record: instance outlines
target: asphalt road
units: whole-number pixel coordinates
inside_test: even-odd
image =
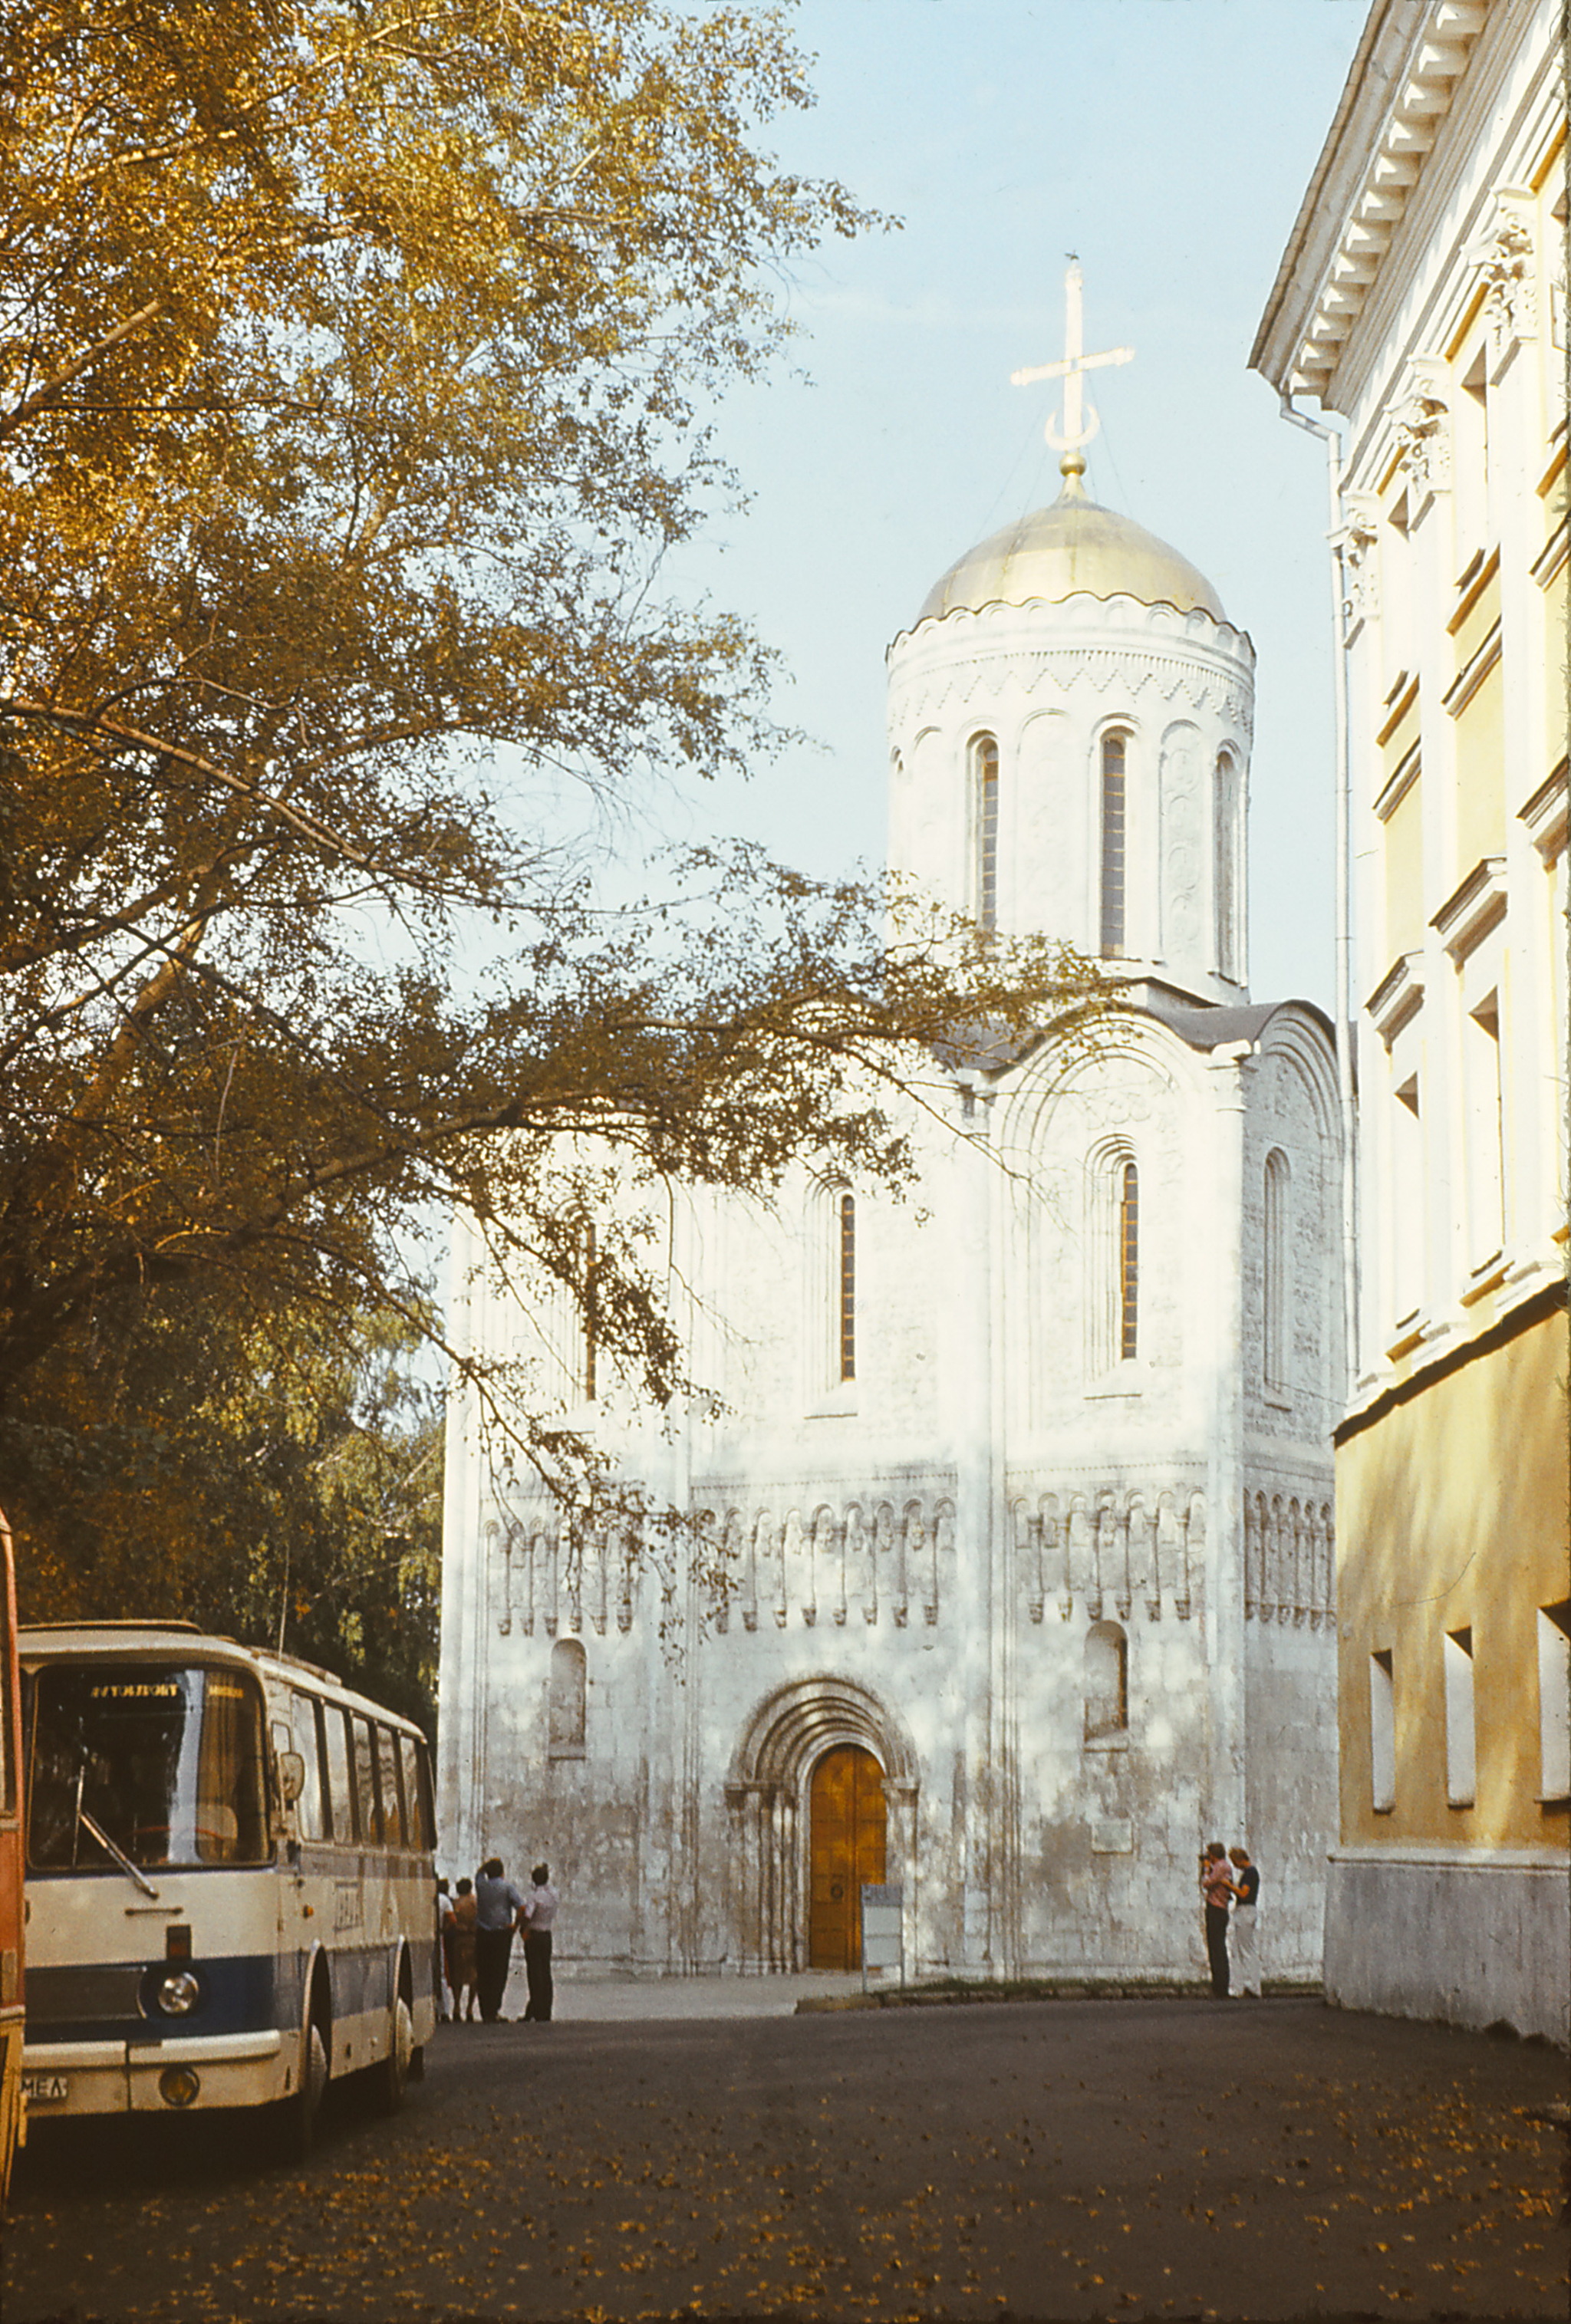
[[[439,2029],[425,2079],[391,2125],[336,2097],[308,2167],[263,2164],[252,2138],[214,2123],[44,2126],[21,2162],[4,2255],[5,2324],[100,2319],[782,2317],[814,2319],[1564,2317],[1568,2237],[1558,2218],[1564,2135],[1529,2111],[1565,2096],[1566,2061],[1547,2049],[1334,2012],[1307,1999],[1228,2005],[1178,1999],[996,2004],[807,2016]]]

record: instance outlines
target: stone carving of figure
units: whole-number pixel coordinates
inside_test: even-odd
[[[1400,459],[1411,486],[1420,492],[1448,487],[1450,477],[1450,454],[1447,406],[1443,400],[1427,390],[1418,389],[1399,407],[1396,429]]]

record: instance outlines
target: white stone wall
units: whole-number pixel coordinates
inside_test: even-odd
[[[1571,2047],[1571,1993],[1565,1969],[1571,1953],[1571,1890],[1563,1853],[1554,1850],[1436,1850],[1339,1852],[1332,1860],[1326,1906],[1325,1974],[1327,1998],[1337,2006],[1482,2028],[1502,2020],[1523,2036],[1536,2034]]]
[[[669,1471],[725,1559],[731,1589],[706,1621],[671,1548],[671,1593],[615,1529],[568,1541],[550,1507],[473,1502],[448,1564],[445,1705],[468,1692],[458,1646],[485,1674],[482,1790],[444,1728],[444,1824],[521,1864],[546,1855],[572,1904],[561,1936],[567,1957],[644,1968],[791,1966],[805,1960],[806,1758],[771,1797],[767,1834],[753,1794],[727,1795],[748,1724],[784,1689],[859,1689],[873,1725],[840,1738],[868,1740],[889,1771],[896,1736],[911,1764],[892,1816],[891,1877],[905,1882],[912,1965],[978,1973],[1200,1974],[1194,1857],[1205,1838],[1245,1836],[1215,1747],[1214,1694],[1243,1657],[1247,1838],[1271,1884],[1270,1973],[1303,1974],[1314,1964],[1332,1798],[1329,1473],[1322,1448],[1258,1429],[1248,1437],[1244,1526],[1220,1526],[1207,1502],[1219,1397],[1244,1405],[1246,1384],[1218,1365],[1222,1307],[1205,1295],[1218,1238],[1207,1213],[1206,1122],[1217,1084],[1174,1033],[1149,1019],[1059,1088],[1039,1060],[993,1105],[1005,1125],[996,1162],[921,1114],[912,1120],[929,1166],[911,1202],[866,1202],[859,1216],[858,1379],[842,1389],[811,1369],[820,1325],[804,1277],[833,1280],[833,1245],[804,1190],[772,1214],[705,1198],[683,1249],[708,1365],[732,1408],[718,1425],[691,1427]],[[1111,1126],[1132,1144],[1152,1197],[1142,1208],[1142,1359],[1111,1379],[1086,1364],[1084,1159]],[[1331,1191],[1324,1044],[1308,1018],[1266,1045],[1249,1088],[1246,1150],[1289,1144],[1304,1186]],[[1128,1640],[1128,1731],[1086,1742],[1085,1638],[1097,1621],[1117,1622]],[[562,1637],[582,1642],[588,1676],[582,1748],[552,1748],[547,1715],[551,1650]],[[1310,1350],[1333,1345],[1328,1225],[1323,1219],[1300,1287]],[[990,1240],[977,1210],[996,1214],[999,1265],[991,1299],[966,1286],[967,1258]],[[1003,1370],[994,1423],[977,1442],[978,1377]],[[652,1450],[647,1435],[611,1434],[629,1467]],[[1246,1643],[1218,1627],[1226,1602],[1243,1609]],[[1231,1600],[1215,1579],[1221,1557],[1240,1568]],[[485,1615],[463,1625],[465,1571]],[[947,1231],[954,1203],[969,1209],[966,1234]]]

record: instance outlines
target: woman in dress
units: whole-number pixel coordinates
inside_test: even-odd
[[[452,1925],[448,1950],[448,1978],[453,1996],[454,2023],[473,2022],[478,2000],[477,1978],[476,1915],[477,1910],[472,1880],[464,1877],[457,1881],[452,1909]]]

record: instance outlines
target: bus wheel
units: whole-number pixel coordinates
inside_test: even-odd
[[[282,2159],[291,2163],[306,2161],[311,2150],[318,2116],[331,2070],[328,2035],[319,1997],[313,1995],[311,2013],[302,2043],[300,2083],[295,2094],[281,2102],[279,2112]]]
[[[401,1988],[394,2002],[391,2017],[388,2055],[374,2069],[375,2101],[379,2111],[389,2116],[402,2107],[414,2053],[412,2013],[406,1994]]]

